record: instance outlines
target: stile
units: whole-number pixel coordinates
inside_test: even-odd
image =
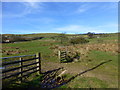
[[[60,62],[62,62],[66,60],[67,52],[68,51],[60,51],[58,52],[59,56]]]

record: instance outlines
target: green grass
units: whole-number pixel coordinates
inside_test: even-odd
[[[90,43],[99,43],[98,40],[99,40],[103,41],[100,43],[109,43],[110,42],[114,43],[116,42],[112,40],[118,40],[118,36],[116,34],[115,36],[107,37],[97,38],[89,39]]]
[[[117,63],[118,59],[118,57],[117,56],[112,54],[113,53],[108,52],[98,51],[91,51],[88,55],[90,59],[96,61],[100,61],[95,63],[96,64],[103,61],[112,60],[111,66],[112,65],[117,65],[118,61]]]
[[[40,86],[41,88],[40,83],[42,79],[42,75],[40,75],[36,77],[32,79],[32,80],[28,82],[24,82],[20,84],[15,83],[11,84],[6,87],[3,88],[12,88],[10,89],[15,88],[17,89],[18,87],[18,89],[21,88],[28,88],[26,89],[31,88],[40,88]]]
[[[105,64],[101,66],[96,69],[86,73],[84,76],[79,76],[73,80],[69,83],[60,87],[61,88],[114,88],[118,87],[118,80],[117,82],[118,76],[118,56],[113,54],[112,52],[108,52],[98,51],[93,50],[92,52],[91,50],[87,56],[89,57],[85,57],[81,59],[83,60],[80,59],[80,62],[72,63],[67,64],[66,67],[70,67],[75,68],[80,70],[82,69],[83,71],[87,69],[91,68],[101,63],[102,62],[109,60],[113,60],[112,61]],[[49,48],[55,45],[61,45],[59,41],[55,41],[52,39],[48,38],[51,35],[52,36],[58,35],[56,34],[41,34],[41,35],[45,36],[44,35],[48,36],[48,37],[40,40],[27,41],[27,42],[12,43],[2,44],[3,48],[8,47],[12,47],[14,48],[4,49],[7,50],[14,50],[16,51],[15,47],[16,47],[20,48],[18,50],[22,52],[21,53],[9,55],[3,54],[3,57],[15,56],[22,55],[27,55],[36,54],[37,52],[41,52],[42,56],[42,60],[43,58],[47,64],[48,60],[50,62],[55,63],[53,62],[59,63],[58,57],[54,55],[54,49],[51,49]],[[110,37],[108,37],[100,38],[102,41],[101,43],[116,43],[118,42],[114,41],[118,39],[118,37],[114,35]],[[29,83],[29,85],[23,84],[22,86],[26,87],[30,85],[37,87],[38,83],[39,83],[37,79]],[[88,43],[93,43],[97,44],[99,39],[98,37],[93,39],[89,39],[90,42]],[[65,75],[66,78],[68,79],[72,76],[69,74]],[[23,52],[21,51],[23,50],[29,50],[25,52]],[[34,37],[37,36],[39,36],[39,34],[34,35]],[[31,36],[33,35],[29,35],[27,36]],[[54,67],[53,64],[52,67]]]
[[[94,61],[90,62],[89,61],[89,66],[95,66],[95,65],[100,63],[101,62],[109,60],[113,60],[111,62],[105,63],[107,64],[100,66],[102,67],[97,68],[97,70],[94,70],[93,74],[94,73],[99,74],[97,75],[103,74],[103,78],[106,77],[106,81],[110,84],[111,84],[110,88],[113,84],[116,86],[118,82],[116,81],[118,77],[118,56],[114,55],[112,55],[112,54],[108,52],[96,51],[92,51],[89,55],[90,59]]]
[[[78,77],[76,78],[71,82],[68,84],[68,87],[73,88],[107,88],[108,86],[108,84],[106,82],[99,79],[95,77]],[[76,83],[77,83],[77,84],[76,85]]]
[[[13,48],[7,49],[4,50],[15,50],[16,52],[16,49],[13,49],[16,47],[20,48],[19,49],[19,51],[25,50],[29,50],[28,51],[19,53],[18,54],[8,55],[3,54],[2,56],[5,57],[14,56],[23,55],[36,54],[37,52],[41,52],[43,58],[45,59],[49,59],[52,60],[57,58],[55,57],[53,57],[53,50],[50,49],[50,47],[54,45],[59,44],[59,42],[53,42],[53,41],[48,39],[48,41],[40,40],[29,41],[25,42],[15,43],[3,44],[3,48],[6,47],[13,47]]]
[[[102,62],[110,60],[113,60],[110,62],[106,63],[99,67],[94,70],[93,70],[89,72],[88,72],[84,74],[89,76],[84,77],[79,76],[76,78],[71,82],[66,85],[65,85],[60,88],[117,88],[118,86],[118,57],[117,55],[113,55],[113,54],[109,52],[97,51],[91,51],[88,55],[90,57],[86,58],[83,58],[86,60],[73,64],[72,66],[74,65],[74,67],[79,68],[75,66],[79,66],[82,67],[86,66],[86,69],[85,70],[89,69],[101,63]],[[92,76],[90,75],[93,74]],[[92,77],[87,77],[90,76]],[[86,65],[87,63],[87,67]],[[90,60],[92,61],[89,61]]]

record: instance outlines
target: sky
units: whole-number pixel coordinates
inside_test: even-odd
[[[61,33],[78,34],[90,32],[99,33],[114,33],[118,32],[118,3],[116,2],[2,2],[2,33],[5,34],[22,34],[41,33]]]

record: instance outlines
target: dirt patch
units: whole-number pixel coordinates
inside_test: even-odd
[[[2,53],[7,55],[11,55],[18,54],[25,52],[28,52],[28,50],[20,50],[20,48],[18,47],[3,47],[2,49]],[[10,49],[10,50],[9,51],[9,49]]]
[[[53,69],[64,67],[65,70],[68,70],[65,72],[73,75],[75,75],[83,71],[84,69],[85,71],[85,67],[83,67],[75,64],[78,64],[73,62],[74,63],[61,63],[57,62],[59,63],[53,62],[45,61],[47,62],[42,62],[41,66],[42,65],[42,67],[41,67],[43,72],[44,72],[51,70],[55,70]]]
[[[2,47],[2,49],[19,49],[19,47]]]
[[[8,55],[19,54],[24,52],[28,52],[28,50],[3,50],[2,53]]]

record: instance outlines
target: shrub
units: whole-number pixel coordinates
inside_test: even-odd
[[[94,38],[94,35],[96,34],[89,32],[87,34],[89,38],[90,39]]]
[[[65,33],[60,33],[62,34],[59,34],[58,38],[60,39],[60,43],[63,44],[67,44],[68,38]]]
[[[70,40],[70,43],[75,44],[82,44],[90,42],[84,38],[80,37],[76,37],[78,38],[74,38]]]
[[[105,42],[101,39],[98,39],[97,41],[98,43],[102,43]]]

